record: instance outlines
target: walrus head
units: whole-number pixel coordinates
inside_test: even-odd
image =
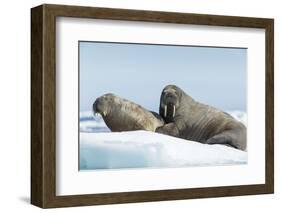
[[[96,99],[94,103],[93,104],[93,113],[95,114],[99,114],[103,116],[101,117],[106,117],[110,112],[111,109],[110,108],[111,104],[114,100],[114,94],[110,93],[108,93]]]
[[[160,100],[160,107],[159,111],[160,115],[164,118],[165,122],[168,123],[173,122],[176,115],[177,110],[180,105],[181,95],[181,89],[174,85],[168,85],[163,89]]]

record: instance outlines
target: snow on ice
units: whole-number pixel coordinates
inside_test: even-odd
[[[102,117],[93,116],[92,113],[84,112],[80,114],[80,170],[103,169],[140,168],[144,168],[151,167],[155,168],[168,167],[206,166],[230,165],[237,164],[243,164],[247,163],[247,152],[242,151],[229,147],[221,145],[208,145],[169,136],[152,132],[144,131],[111,132],[105,124]],[[247,119],[246,113],[238,111],[232,111],[231,115],[245,124]]]

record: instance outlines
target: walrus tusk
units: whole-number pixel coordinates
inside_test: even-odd
[[[165,105],[164,108],[164,117],[168,116],[167,115],[167,105]]]
[[[173,118],[175,115],[175,105],[173,105]]]

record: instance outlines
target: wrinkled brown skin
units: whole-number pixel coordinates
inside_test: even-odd
[[[164,119],[166,124],[164,126],[156,128],[156,132],[165,134],[189,140],[196,141],[206,144],[220,144],[230,146],[242,150],[246,150],[247,146],[246,145],[246,127],[240,122],[235,119],[230,115],[213,107],[200,103],[194,100],[178,87],[174,85],[168,85],[163,90],[161,96],[159,113]],[[173,115],[173,105],[175,105],[175,114]],[[165,106],[171,106],[166,108],[166,117],[165,114]]]
[[[134,103],[130,101],[117,96],[111,93],[108,93],[96,99],[93,105],[93,109],[94,113],[98,113],[101,114],[106,124],[110,129],[110,130],[114,132],[127,131],[140,130],[155,131],[157,127],[164,125],[164,121],[156,112],[152,112],[147,110],[141,106]]]

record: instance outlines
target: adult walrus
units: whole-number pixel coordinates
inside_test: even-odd
[[[114,132],[125,131],[142,130],[155,131],[157,127],[164,125],[164,120],[157,113],[146,110],[145,108],[130,101],[117,96],[111,93],[108,93],[96,99],[93,105],[93,109],[94,113],[98,113],[101,114],[106,124],[110,129],[110,130]]]
[[[246,127],[240,122],[236,120],[230,115],[213,107],[200,103],[194,100],[181,89],[174,85],[168,85],[163,90],[161,95],[159,113],[164,119],[166,124],[164,126],[156,128],[156,132],[162,133],[189,140],[196,141],[207,144],[222,144],[234,147],[241,150],[246,150]]]

